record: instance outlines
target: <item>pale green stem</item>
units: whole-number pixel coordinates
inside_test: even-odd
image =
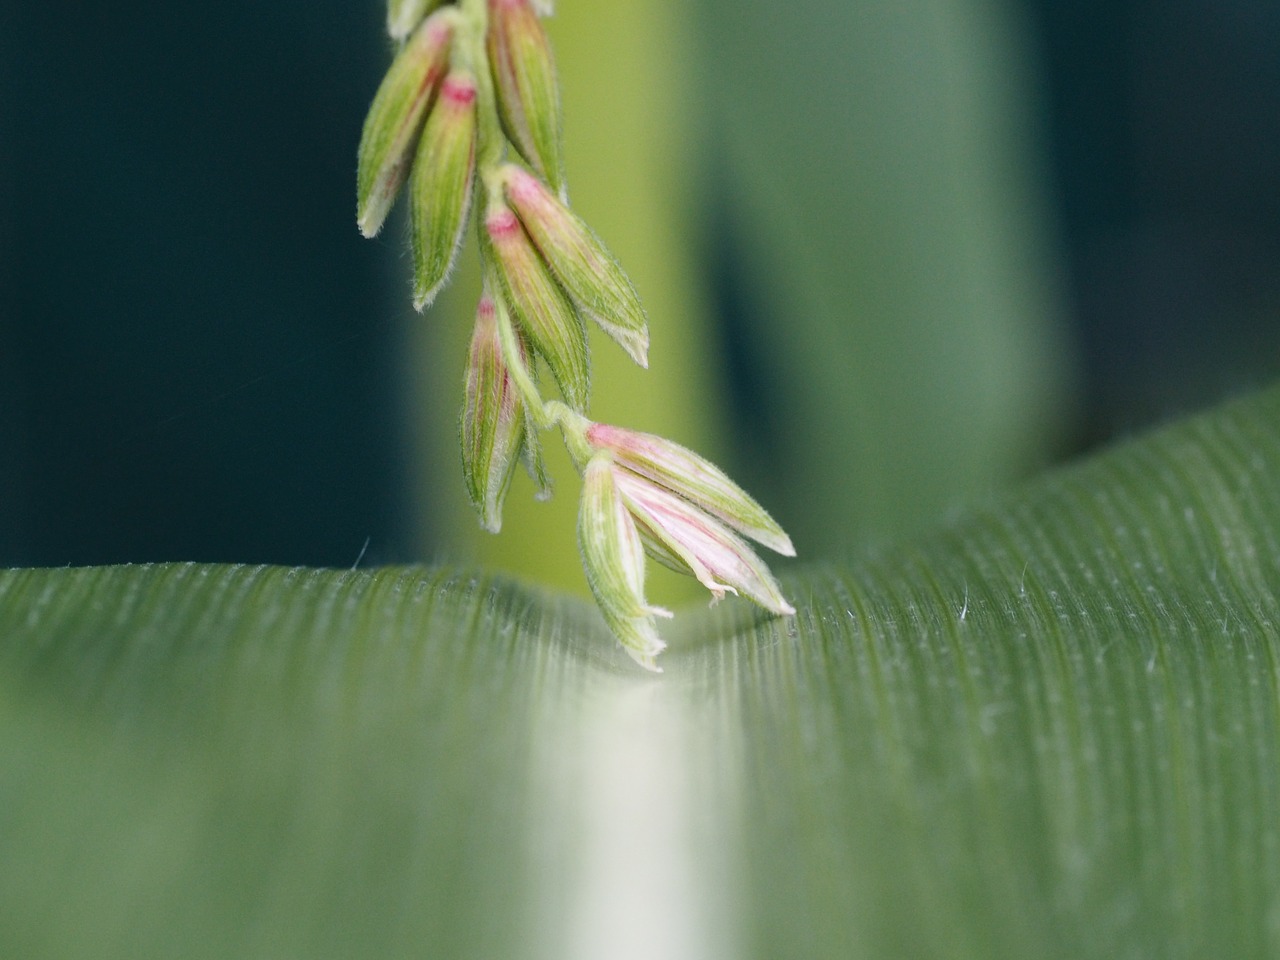
[[[503,360],[522,399],[529,409],[535,426],[541,431],[560,427],[567,449],[579,470],[583,469],[592,452],[585,433],[592,422],[558,400],[544,401],[521,356],[521,352],[515,338],[515,332],[506,309],[499,298],[495,298],[495,308]]]
[[[504,362],[522,399],[529,408],[534,423],[541,430],[551,429],[556,423],[548,409],[549,404],[543,401],[535,383],[523,360],[509,314],[501,298],[494,296],[494,303],[500,343]],[[486,282],[486,287],[494,289],[492,282]]]

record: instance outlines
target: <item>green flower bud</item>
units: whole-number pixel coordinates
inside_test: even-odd
[[[563,163],[560,139],[561,122],[559,97],[551,47],[536,11],[529,0],[489,0],[488,52],[502,123],[509,138],[524,159],[560,194],[564,191]]]
[[[586,429],[586,439],[591,448],[610,452],[619,465],[668,489],[748,537],[786,556],[795,556],[794,546],[779,524],[752,498],[716,466],[687,448],[658,436],[595,422]]]
[[[614,482],[647,545],[657,548],[649,552],[669,567],[673,559],[678,559],[677,572],[691,573],[713,594],[714,602],[722,598],[726,591],[742,595],[776,614],[790,615],[796,612],[786,600],[767,566],[751,548],[723,524],[680,496],[646,478],[619,466],[615,469]]]
[[[648,605],[644,598],[644,548],[635,524],[617,487],[610,458],[607,454],[591,458],[585,469],[578,525],[579,544],[589,585],[607,624],[630,656],[646,669],[659,672],[655,658],[666,647],[655,630],[654,615],[671,616],[668,611]]]
[[[441,0],[388,0],[387,11],[387,29],[390,36],[397,41],[404,40],[431,10],[440,5]]]
[[[576,410],[585,410],[590,388],[589,363],[586,336],[581,319],[551,275],[514,213],[499,202],[493,202],[485,219],[484,242],[486,258],[491,262],[505,301],[510,308],[520,329],[528,338],[537,354],[547,362],[565,400]]]
[[[648,334],[646,317],[634,287],[622,269],[584,222],[538,179],[516,165],[507,165],[500,173],[505,196],[555,276],[580,310],[623,347],[640,366],[647,367]]]
[[[499,337],[497,307],[487,292],[480,300],[468,357],[464,408],[461,415],[460,428],[464,477],[470,499],[480,513],[481,523],[486,530],[497,534],[501,526],[501,509],[524,443],[527,425],[520,398],[504,361]]]
[[[401,187],[407,178],[411,159],[428,112],[442,78],[447,70],[455,11],[447,9],[433,14],[418,29],[393,62],[375,96],[365,122],[358,154],[357,190],[358,194],[357,225],[367,238],[378,233]]]
[[[476,90],[474,78],[465,71],[455,70],[444,79],[438,99],[428,118],[415,156],[410,184],[413,258],[415,268],[414,307],[420,311],[432,302],[446,281],[461,245],[469,213],[475,164],[476,130]]]

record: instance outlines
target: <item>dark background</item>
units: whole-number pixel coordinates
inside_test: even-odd
[[[4,40],[3,203],[6,243],[3,285],[3,473],[0,561],[50,565],[174,559],[351,564],[369,536],[389,555],[405,554],[409,538],[401,522],[405,492],[393,367],[397,326],[386,297],[398,259],[354,230],[353,160],[364,109],[380,78],[386,52],[367,6],[347,3],[228,2],[213,4],[65,6],[8,4],[0,28]]]
[[[400,239],[364,242],[354,229],[353,159],[362,117],[387,61],[376,4],[239,2],[102,7],[0,2],[0,6],[0,564],[51,565],[174,559],[352,565],[368,540],[375,561],[413,559],[423,540],[411,490],[401,370],[404,341]],[[1041,107],[1044,148],[1073,338],[1080,348],[1081,411],[1063,456],[1270,379],[1280,366],[1280,5],[1271,0],[1043,2],[1023,6]],[[741,295],[728,271],[719,271],[726,330]]]
[[[1059,230],[1065,241],[1072,319],[1082,348],[1085,408],[1080,441],[1091,445],[1150,421],[1214,401],[1233,389],[1261,384],[1280,370],[1280,7],[1271,0],[1092,0],[1067,3],[1043,0],[1030,6],[1039,56]]]

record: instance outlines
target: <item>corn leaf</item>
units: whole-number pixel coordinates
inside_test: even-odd
[[[136,957],[1263,957],[1280,950],[1280,603],[1280,391],[1271,390],[1141,438],[962,517],[927,538],[847,563],[797,568],[783,583],[800,614],[779,621],[733,601],[678,617],[660,678],[632,667],[585,603],[465,570],[411,568],[349,571],[179,565],[0,572],[0,957]]]

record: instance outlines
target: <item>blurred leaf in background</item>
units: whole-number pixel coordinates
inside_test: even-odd
[[[700,87],[704,93],[706,207],[713,215],[705,234],[724,313],[720,347],[732,366],[744,482],[755,489],[793,535],[802,555],[833,555],[862,540],[892,538],[917,529],[973,496],[1023,474],[1060,450],[1072,398],[1073,359],[1066,335],[1041,158],[1036,152],[1033,92],[1026,38],[1011,6],[985,0],[796,0],[703,0],[700,9]]]

